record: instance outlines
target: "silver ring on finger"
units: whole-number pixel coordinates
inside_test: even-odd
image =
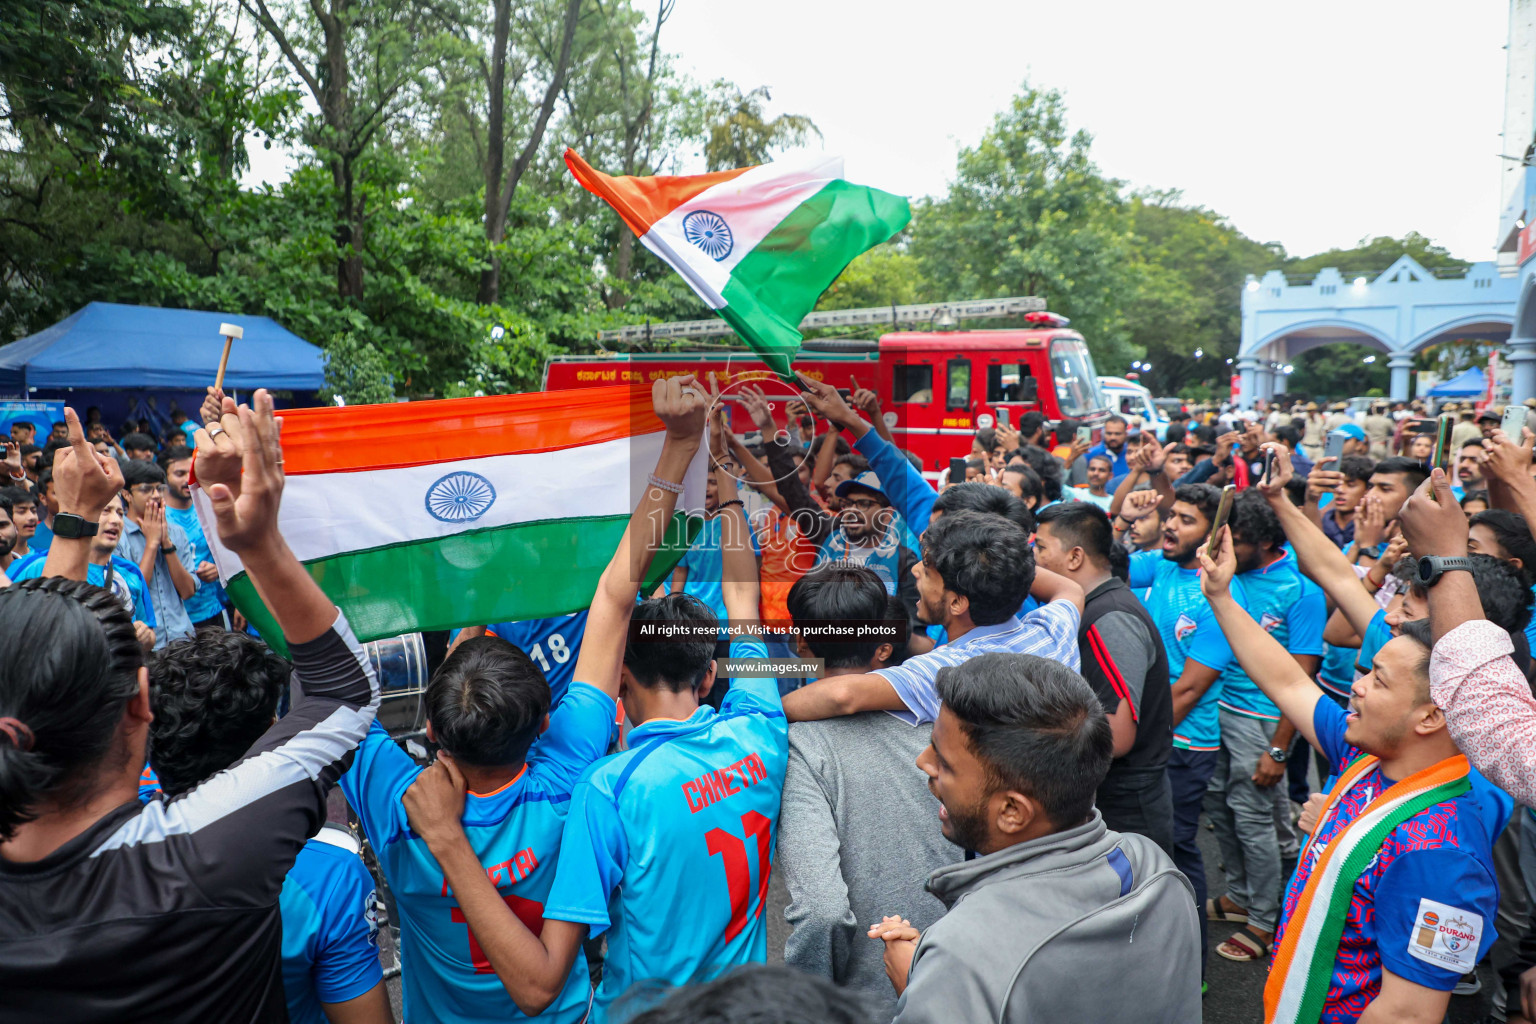
[[[219,434],[226,433],[228,432],[224,427],[215,425],[208,432],[210,440],[216,439]]]

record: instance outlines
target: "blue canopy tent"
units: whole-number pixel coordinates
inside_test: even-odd
[[[35,392],[58,392],[66,390],[146,389],[156,391],[201,392],[214,381],[224,344],[218,330],[222,321],[242,326],[245,336],[234,343],[225,377],[225,391],[265,388],[313,393],[324,385],[322,351],[266,317],[93,302],[53,326],[0,348],[0,393],[24,398]]]
[[[1460,374],[1429,389],[1427,396],[1439,398],[1466,397],[1478,397],[1486,392],[1487,382],[1483,369],[1478,366],[1474,366]]]

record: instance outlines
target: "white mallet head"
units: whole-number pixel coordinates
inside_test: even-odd
[[[238,339],[243,338],[243,327],[228,323],[221,323],[219,332],[223,337]]]

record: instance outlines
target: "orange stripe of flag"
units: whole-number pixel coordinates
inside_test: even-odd
[[[286,475],[385,469],[491,456],[558,450],[660,431],[664,428],[653,411],[649,387],[621,385],[560,391],[375,405],[288,410],[282,413],[282,443]]]
[[[572,174],[584,188],[608,202],[620,215],[637,236],[644,236],[655,222],[663,218],[674,209],[713,186],[735,178],[751,168],[742,168],[689,176],[610,176],[594,169],[570,148],[565,151],[565,161]]]

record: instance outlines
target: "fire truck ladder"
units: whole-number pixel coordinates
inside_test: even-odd
[[[902,325],[930,325],[940,330],[952,329],[964,320],[992,319],[1044,313],[1046,306],[1044,298],[1029,296],[1012,297],[821,311],[808,314],[799,324],[801,331],[868,325],[898,327]],[[600,332],[600,342],[640,343],[656,339],[698,339],[734,335],[734,330],[720,318],[634,325]],[[1051,326],[1066,326],[1065,318],[1053,317]]]

